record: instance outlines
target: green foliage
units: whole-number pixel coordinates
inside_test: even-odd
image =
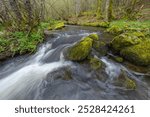
[[[108,27],[107,32],[109,32],[113,34],[120,34],[124,32],[133,32],[137,31],[140,32],[138,31],[145,33],[143,34],[148,35],[150,32],[150,20],[142,22],[136,21],[131,21],[121,20],[117,20],[119,21],[115,21],[111,22],[109,28]]]
[[[38,43],[42,41],[43,39],[42,35],[38,33],[33,32],[29,35],[27,36],[25,32],[14,32],[12,33],[11,34],[10,32],[9,37],[2,38],[1,36],[0,41],[0,52],[7,51],[8,51],[12,52],[12,56],[13,55],[17,53],[22,54],[27,52],[31,52],[31,53],[35,51]]]
[[[64,22],[52,19],[51,19],[46,22],[41,22],[40,25],[41,30],[42,29],[55,30],[63,28],[65,26]]]

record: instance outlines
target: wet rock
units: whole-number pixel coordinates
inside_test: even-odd
[[[90,34],[88,37],[92,39],[94,40],[92,41],[98,41],[99,40],[99,36],[97,34],[93,33],[94,34]]]
[[[119,76],[115,81],[115,85],[121,87],[123,87],[127,89],[134,90],[136,89],[136,84],[135,80],[132,79],[128,77],[126,73],[123,71],[122,71]]]
[[[150,65],[150,40],[145,40],[147,41],[144,41],[137,45],[125,48],[121,50],[120,54],[125,58],[131,62],[135,63],[137,65],[141,65],[146,66]]]
[[[105,56],[107,53],[108,49],[106,43],[102,41],[95,41],[94,40],[93,47],[99,54],[99,56]]]
[[[92,69],[96,70],[101,68],[102,66],[102,62],[97,58],[90,58],[90,65]]]
[[[138,37],[138,36],[128,33],[124,33],[114,38],[111,43],[111,46],[114,50],[119,51],[123,49],[124,48],[135,45],[139,44],[141,42],[141,38]]]
[[[123,58],[121,57],[116,57],[113,59],[117,62],[122,63],[123,62]]]
[[[48,74],[46,80],[49,82],[56,80],[71,80],[72,79],[71,72],[69,69],[70,68],[63,67],[65,68],[60,68],[58,73],[58,70],[54,71],[53,72]]]
[[[75,44],[71,47],[67,49],[66,56],[67,59],[74,61],[81,61],[86,59],[90,53],[91,52],[93,40],[90,38],[88,37],[83,38],[81,41],[80,41]]]

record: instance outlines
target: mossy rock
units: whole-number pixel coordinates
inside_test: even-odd
[[[53,29],[57,30],[63,28],[65,26],[64,22],[60,22],[56,24],[55,24],[53,28]]]
[[[93,47],[100,55],[105,56],[107,53],[108,48],[107,47],[106,43],[102,41],[94,41],[93,43]]]
[[[122,50],[121,50],[120,54],[125,58],[131,62],[136,64],[137,65],[146,66],[150,65],[150,39],[149,41],[148,39],[144,41],[137,45],[125,48]]]
[[[122,57],[114,57],[114,60],[117,62],[122,63],[124,61]]]
[[[83,38],[82,40],[78,42],[67,50],[66,57],[68,59],[74,61],[81,61],[87,58],[90,53],[91,49],[92,49],[92,45],[93,41],[91,38],[87,37]]]
[[[108,32],[112,34],[116,34],[117,35],[123,33],[123,30],[118,26],[111,26],[111,27],[107,29],[107,33]]]
[[[94,33],[92,35],[91,33],[88,37],[94,40],[94,41],[98,41],[99,39],[99,38],[98,34]]]
[[[97,58],[90,58],[90,64],[92,69],[96,70],[101,68],[102,66],[102,62]]]
[[[130,78],[126,78],[124,86],[128,89],[132,89],[132,90],[136,89],[136,83],[132,80]]]
[[[142,40],[140,40],[142,39],[137,36],[129,33],[124,33],[114,38],[111,43],[111,46],[114,50],[119,51],[126,47],[127,47],[139,44]]]
[[[126,73],[123,71],[122,71],[116,81],[116,85],[122,87],[127,88],[125,89],[135,90],[137,86],[136,85],[136,84],[135,80],[132,79],[128,77]]]
[[[99,26],[104,28],[108,28],[110,24],[109,22],[101,22],[100,21]]]

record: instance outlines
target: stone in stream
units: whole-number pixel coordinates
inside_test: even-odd
[[[126,71],[122,71],[117,79],[116,78],[114,82],[116,83],[114,83],[116,86],[123,87],[130,90],[135,90],[136,88],[136,84],[135,80],[132,79],[128,77],[126,73],[124,72]]]
[[[150,64],[150,40],[145,40],[147,41],[144,41],[137,45],[129,47],[122,49],[120,53],[123,57],[132,62],[136,64],[136,65],[149,66]]]
[[[129,33],[124,33],[114,38],[111,43],[111,47],[116,51],[119,51],[123,49],[124,48],[138,44],[142,41],[141,40],[138,36],[135,36]]]
[[[111,45],[112,49],[116,51],[124,58],[133,63],[137,65],[145,66],[149,66],[150,64],[150,42],[149,38],[145,38],[142,34],[143,33],[139,33],[135,32],[137,33],[125,33],[118,36],[114,38],[110,45]]]
[[[90,53],[92,48],[93,40],[91,38],[87,37],[84,38],[80,41],[75,44],[69,48],[67,50],[66,54],[66,58],[73,61],[81,61],[86,59]]]
[[[90,58],[90,65],[92,69],[96,70],[101,68],[102,66],[102,62],[97,58]]]
[[[101,55],[105,55],[107,53],[103,50],[106,50],[104,49],[106,45],[106,44],[100,41],[99,40],[99,36],[96,34],[90,34],[89,36],[85,37],[80,41],[76,43],[72,46],[67,49],[66,54],[65,54],[67,59],[69,60],[76,61],[82,61],[86,59],[87,59],[87,57],[91,54],[92,50],[93,47],[96,51],[98,51]]]

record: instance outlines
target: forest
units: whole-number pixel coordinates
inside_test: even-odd
[[[149,90],[150,92],[150,0],[0,0],[0,88],[0,99],[150,99]]]

